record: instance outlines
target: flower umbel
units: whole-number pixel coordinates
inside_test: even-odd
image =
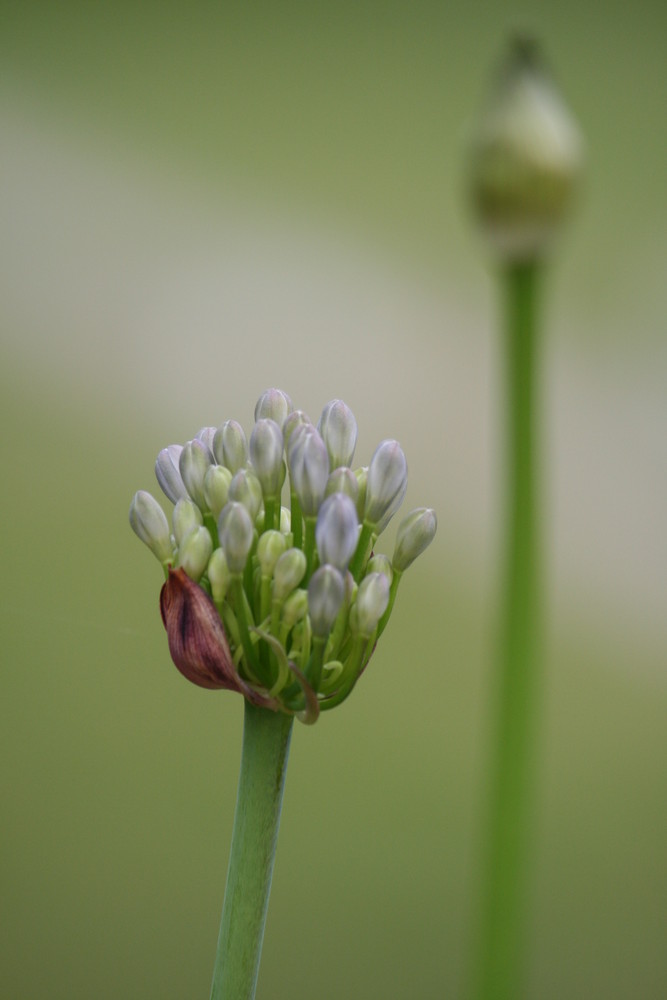
[[[218,429],[207,428],[182,447],[173,444],[162,450],[155,465],[158,483],[174,505],[170,526],[155,498],[140,490],[130,505],[130,525],[162,563],[166,579],[159,599],[172,660],[184,676],[201,687],[237,690],[251,703],[311,721],[346,698],[360,677],[389,618],[402,572],[432,540],[436,526],[435,512],[423,508],[410,513],[399,528],[394,559],[374,554],[376,540],[402,502],[407,483],[407,463],[398,442],[385,440],[376,450],[368,470],[347,468],[356,444],[356,421],[346,404],[336,399],[325,406],[317,428],[279,389],[263,392],[255,409],[255,425],[247,440],[239,423],[229,420]],[[286,469],[289,481],[283,491],[291,498],[290,508],[281,505]]]

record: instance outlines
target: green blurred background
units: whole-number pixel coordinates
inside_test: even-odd
[[[194,999],[208,995],[231,831],[242,724],[241,699],[188,686],[170,663],[157,607],[161,570],[128,529],[127,508],[136,488],[156,489],[151,468],[159,448],[233,416],[249,430],[255,399],[270,384],[284,388],[313,418],[334,395],[346,398],[360,421],[359,461],[367,461],[380,437],[399,436],[412,467],[407,505],[433,504],[441,518],[437,541],[407,577],[389,630],[353,699],[312,728],[295,731],[258,998],[433,998],[462,996],[474,906],[496,600],[501,438],[501,395],[494,276],[466,212],[464,158],[467,130],[512,25],[527,25],[538,34],[588,141],[588,169],[577,212],[551,273],[544,355],[545,533],[550,603],[529,978],[531,998],[660,998],[667,995],[667,835],[666,424],[665,52],[667,17],[663,3],[533,3],[524,10],[489,2],[337,3],[5,3],[0,4],[2,432],[3,508],[2,997]]]

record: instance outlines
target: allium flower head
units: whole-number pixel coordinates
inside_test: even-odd
[[[350,408],[338,399],[326,405],[317,429],[280,389],[264,391],[255,408],[255,424],[247,438],[241,424],[229,419],[218,428],[204,428],[183,446],[171,445],[159,452],[155,474],[167,498],[175,505],[169,522],[156,500],[143,490],[136,493],[130,508],[130,525],[163,565],[166,578],[159,602],[172,659],[183,675],[200,687],[236,690],[253,703],[314,723],[320,711],[336,706],[348,696],[363,671],[390,616],[402,573],[433,539],[436,523],[434,511],[424,507],[412,512],[400,526],[393,558],[374,552],[378,536],[401,504],[407,485],[407,462],[398,442],[388,439],[378,446],[367,467],[349,468],[357,438],[357,425]]]

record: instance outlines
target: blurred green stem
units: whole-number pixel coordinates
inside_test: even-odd
[[[291,716],[255,706],[245,701],[242,757],[230,857],[211,995],[211,1000],[250,1000],[254,999],[270,891],[293,720]]]
[[[526,959],[527,873],[530,865],[533,820],[534,774],[540,672],[538,642],[539,590],[535,450],[537,302],[539,263],[531,262],[509,264],[502,276],[505,298],[507,444],[506,547],[501,633],[491,763],[480,941],[475,974],[477,1000],[520,1000]]]

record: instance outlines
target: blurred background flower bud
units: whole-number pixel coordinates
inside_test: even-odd
[[[213,460],[214,453],[213,448],[213,442],[216,431],[216,427],[202,427],[195,436],[195,439],[201,442],[208,450],[211,456],[211,460]]]
[[[227,467],[220,465],[211,465],[207,470],[204,481],[204,495],[208,510],[210,510],[214,518],[217,519],[228,500],[229,488],[233,477],[231,472]]]
[[[283,605],[281,612],[281,620],[286,629],[291,629],[300,621],[305,617],[309,610],[307,590],[301,589],[296,589],[288,596]]]
[[[131,527],[137,535],[150,549],[162,564],[172,562],[173,552],[168,521],[160,505],[150,493],[142,490],[137,492],[134,496],[130,506],[129,517]]]
[[[224,551],[227,564],[232,574],[241,574],[244,568],[253,543],[254,533],[253,521],[245,505],[241,502],[229,501],[221,513],[218,523],[218,530],[220,543]]]
[[[205,571],[213,550],[213,545],[209,531],[203,526],[195,529],[188,534],[179,550],[179,565],[193,581],[198,582]]]
[[[179,468],[181,477],[189,495],[203,512],[207,510],[207,505],[204,493],[204,481],[208,470],[212,462],[212,456],[207,447],[200,440],[194,439],[184,445],[179,458]]]
[[[300,583],[306,571],[306,557],[301,549],[291,548],[284,552],[276,562],[273,578],[273,599],[282,603],[287,597]]]
[[[283,437],[279,424],[271,418],[260,418],[255,424],[251,433],[249,445],[250,456],[254,470],[260,483],[265,497],[276,497],[280,492],[283,479]]]
[[[240,424],[234,420],[227,420],[221,427],[216,430],[213,440],[213,451],[216,461],[220,464],[226,466],[234,474],[247,463],[248,455],[248,449],[246,436]]]
[[[354,470],[354,474],[357,481],[358,492],[356,502],[357,514],[361,523],[364,518],[366,499],[368,468],[364,466]]]
[[[259,398],[256,405],[254,415],[256,421],[265,418],[273,419],[281,429],[287,417],[293,409],[292,401],[286,393],[279,389],[272,388],[264,391]]]
[[[304,425],[302,429],[298,429],[292,434],[288,455],[288,462],[292,486],[298,497],[304,517],[315,517],[323,499],[329,474],[329,460],[326,447],[320,435],[314,427]]]
[[[379,553],[373,556],[369,561],[366,567],[366,575],[373,573],[381,573],[386,576],[389,584],[391,585],[394,573],[391,560],[385,554]]]
[[[198,506],[188,496],[179,500],[175,506],[172,515],[172,525],[174,537],[179,548],[183,543],[187,537],[191,533],[203,524],[202,514]]]
[[[318,637],[325,638],[331,630],[342,605],[345,591],[343,576],[338,569],[331,565],[323,565],[312,575],[308,588],[308,605],[313,635]]]
[[[315,531],[316,544],[321,564],[329,563],[340,570],[345,570],[356,549],[359,533],[359,525],[356,508],[352,499],[345,494],[338,492],[325,499],[319,510]]]
[[[325,443],[329,455],[330,467],[334,469],[340,466],[350,466],[353,458],[356,445],[358,432],[356,420],[351,410],[343,400],[336,399],[329,402],[323,409],[317,428]]]
[[[377,535],[383,529],[400,505],[407,489],[407,464],[404,453],[396,440],[385,440],[376,448],[368,468],[365,503],[364,520],[368,523],[375,526]]]
[[[249,512],[254,525],[263,502],[263,495],[261,485],[254,471],[248,468],[242,468],[237,471],[230,483],[228,493],[228,500],[242,503]]]
[[[324,496],[326,497],[338,492],[344,493],[351,498],[356,505],[359,494],[359,485],[354,472],[349,467],[338,467],[331,472],[328,478]]]
[[[156,460],[155,471],[156,477],[161,488],[170,501],[175,504],[181,498],[187,496],[187,491],[182,479],[179,467],[179,462],[182,449],[181,445],[173,444],[161,450]]]
[[[533,40],[517,36],[513,41],[490,94],[487,106],[478,121],[472,142],[470,158],[471,191],[476,213],[493,248],[505,260],[527,260],[541,257],[549,247],[571,200],[572,193],[580,174],[583,158],[582,142],[578,128],[545,69],[538,47]]]
[[[409,513],[402,521],[397,531],[394,552],[392,560],[393,567],[400,572],[405,571],[412,563],[428,546],[434,538],[437,527],[437,518],[434,510],[429,508],[418,508]]]
[[[365,638],[370,638],[375,630],[388,605],[390,593],[390,585],[384,573],[371,573],[363,579],[359,585],[355,602],[350,613],[350,628]]]

